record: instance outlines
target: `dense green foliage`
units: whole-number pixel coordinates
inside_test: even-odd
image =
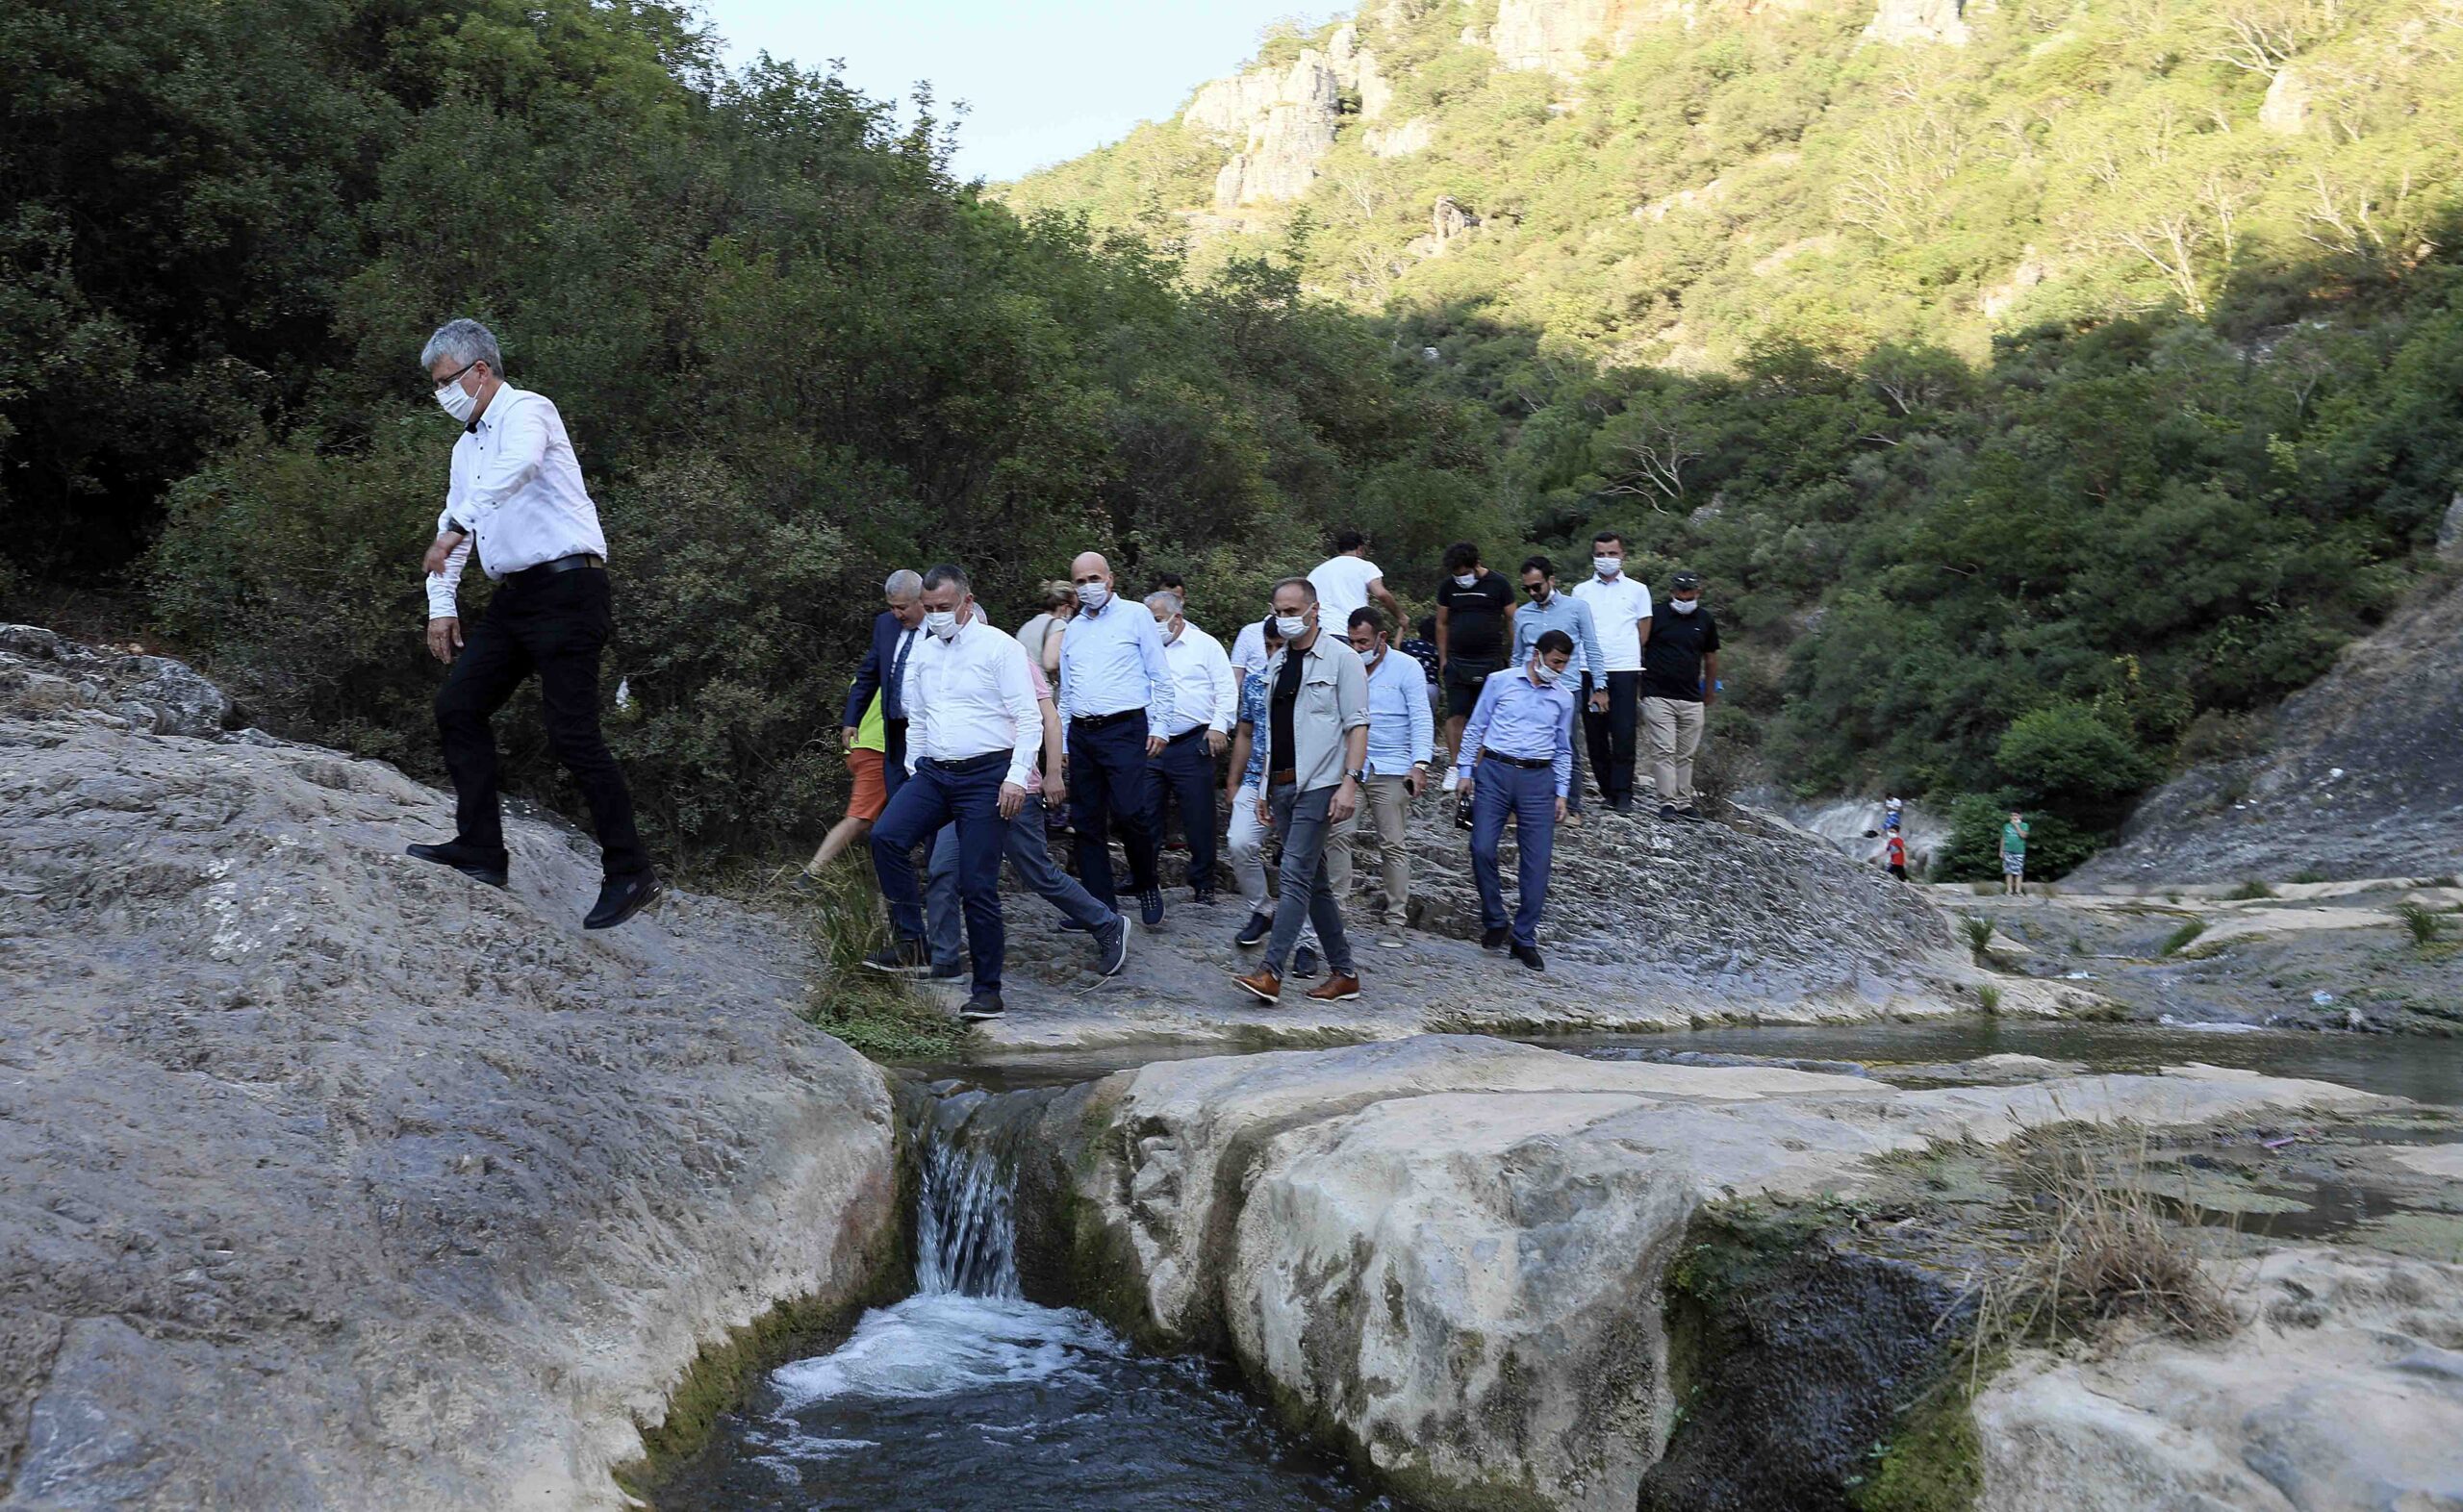
[[[1190,572],[1209,616],[1250,603],[1354,501],[1491,496],[1472,408],[1424,388],[1363,320],[1300,295],[1288,268],[1234,262],[1193,291],[1177,263],[1131,238],[1103,242],[1068,218],[1026,221],[952,181],[928,99],[911,123],[834,80],[767,61],[725,78],[685,15],[662,5],[483,1],[442,12],[372,0],[117,0],[15,9],[0,19],[7,183],[19,189],[0,316],[21,364],[0,382],[12,555],[53,578],[112,571],[146,543],[161,627],[279,729],[432,767],[419,554],[433,531],[451,438],[415,356],[444,316],[477,315],[502,337],[510,377],[560,403],[605,519],[617,567],[619,637],[608,677],[627,679],[637,714],[614,732],[649,821],[671,849],[773,841],[828,819],[844,775],[834,738],[847,677],[890,567],[961,561],[1005,625],[1028,617],[1027,585],[1098,545],[1134,581],[1167,565]],[[505,720],[513,763],[534,787],[552,781],[535,719]]]
[[[1500,452],[1498,508],[1532,544],[1578,558],[1591,529],[1614,525],[1639,539],[1654,577],[1680,561],[1702,570],[1735,638],[1722,739],[1760,745],[1771,773],[1803,789],[1998,794],[2098,834],[2173,762],[2227,743],[2243,717],[2310,680],[2392,605],[2463,475],[2463,324],[2450,309],[2463,159],[2463,12],[2426,0],[2317,6],[2298,0],[2016,0],[1971,15],[1968,45],[1883,46],[1862,38],[1869,1],[1706,12],[1646,28],[1575,78],[1503,68],[1480,41],[1496,6],[1414,0],[1363,8],[1356,26],[1395,89],[1377,123],[1347,114],[1306,199],[1217,214],[1207,201],[1225,148],[1175,121],[1011,188],[1008,198],[1191,245],[1191,265],[1284,247],[1315,287],[1385,314],[1440,382],[1487,408]],[[2306,119],[2257,121],[2272,80],[2288,65]],[[1372,135],[1416,119],[1432,131],[1424,151],[1380,158]],[[1483,219],[1440,247],[1427,233],[1440,194]]]

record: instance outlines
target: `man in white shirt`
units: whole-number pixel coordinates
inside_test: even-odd
[[[1149,763],[1149,827],[1158,845],[1166,832],[1167,807],[1177,801],[1189,850],[1188,879],[1196,904],[1210,905],[1216,901],[1216,758],[1229,744],[1239,703],[1239,685],[1220,642],[1186,620],[1181,593],[1164,590],[1149,595],[1145,603],[1165,641],[1165,658],[1173,685],[1172,715],[1161,726],[1165,745]]]
[[[1615,531],[1601,531],[1594,537],[1593,576],[1570,590],[1591,609],[1604,672],[1598,682],[1585,672],[1582,703],[1588,757],[1604,801],[1612,811],[1628,814],[1632,811],[1643,653],[1653,611],[1650,592],[1644,585],[1623,574],[1628,542]]]
[[[905,676],[908,777],[874,827],[871,843],[875,868],[898,941],[865,961],[874,970],[920,976],[931,968],[925,913],[913,859],[913,848],[950,823],[957,828],[959,889],[974,971],[973,992],[960,1016],[973,1022],[998,1018],[1003,1010],[1001,992],[1005,945],[999,894],[999,871],[1008,842],[1009,824],[1026,803],[1027,783],[1041,742],[1041,718],[1025,651],[1015,640],[990,625],[976,608],[966,573],[946,563],[924,574],[925,635],[908,661]]]
[[[435,704],[443,754],[456,791],[456,835],[449,844],[410,845],[408,853],[501,888],[509,875],[498,797],[498,758],[490,720],[528,676],[537,672],[548,743],[584,795],[602,852],[603,886],[583,925],[594,930],[620,925],[658,895],[661,886],[638,835],[628,788],[602,737],[598,713],[600,654],[612,631],[605,541],[560,414],[547,398],[505,384],[497,342],[485,326],[466,318],[451,320],[432,334],[421,354],[440,405],[462,429],[453,448],[447,499],[426,558],[429,649],[452,668]],[[465,635],[458,610],[458,584],[473,550],[497,588],[483,618]]]
[[[1152,833],[1148,762],[1161,751],[1175,714],[1173,684],[1159,629],[1142,603],[1118,597],[1110,566],[1100,553],[1085,552],[1072,562],[1072,580],[1080,608],[1062,634],[1060,695],[1065,721],[1067,771],[1080,883],[1108,909],[1119,906],[1108,847],[1112,822],[1118,819],[1146,928],[1159,928],[1165,914],[1155,866],[1158,839]]]
[[[1374,602],[1384,607],[1395,624],[1403,622],[1402,606],[1384,584],[1382,568],[1365,558],[1365,537],[1357,530],[1347,529],[1336,534],[1332,542],[1334,554],[1308,573],[1316,594],[1323,624],[1333,626],[1337,639],[1343,638],[1351,612]]]

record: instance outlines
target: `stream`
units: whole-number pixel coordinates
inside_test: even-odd
[[[866,1314],[837,1350],[779,1366],[740,1412],[724,1419],[711,1446],[662,1482],[655,1499],[662,1511],[942,1512],[977,1507],[1035,1512],[1394,1512],[1398,1504],[1363,1491],[1345,1468],[1283,1435],[1216,1362],[1146,1353],[1081,1310],[1045,1307],[1024,1300],[1015,1261],[1010,1167],[991,1141],[968,1142],[938,1117],[915,1131],[921,1147],[915,1296]]]

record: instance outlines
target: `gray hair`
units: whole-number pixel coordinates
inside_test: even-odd
[[[1162,590],[1149,594],[1143,602],[1151,610],[1160,607],[1171,617],[1177,617],[1182,614],[1185,604],[1180,593],[1167,590]]]
[[[882,591],[885,598],[896,599],[909,599],[919,596],[924,585],[922,577],[912,569],[901,568],[890,573],[884,582]]]
[[[963,569],[952,564],[940,564],[927,568],[922,576],[922,587],[927,590],[947,586],[953,586],[962,593],[972,591],[970,581]]]
[[[503,370],[497,340],[491,331],[475,319],[459,316],[442,325],[430,336],[422,349],[419,360],[422,366],[432,368],[439,357],[447,358],[458,366],[483,361],[499,376]]]

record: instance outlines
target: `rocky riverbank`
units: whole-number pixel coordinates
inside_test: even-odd
[[[598,1508],[624,1504],[613,1471],[707,1403],[700,1371],[781,1318],[817,1322],[866,1295],[896,1253],[898,1213],[891,1106],[877,1070],[795,1018],[809,963],[774,924],[710,898],[678,895],[611,935],[577,928],[596,885],[596,858],[573,833],[541,821],[510,823],[514,884],[502,893],[401,856],[402,845],[450,830],[449,800],[381,765],[219,727],[228,704],[179,664],[90,651],[20,627],[0,635],[0,1508]]]

